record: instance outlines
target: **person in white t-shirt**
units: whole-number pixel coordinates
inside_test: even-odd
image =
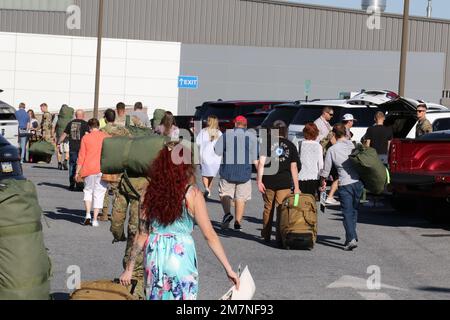
[[[316,196],[320,183],[320,173],[323,168],[324,162],[323,149],[319,142],[317,142],[317,138],[319,135],[319,130],[316,124],[312,123],[307,123],[303,131],[305,140],[301,142],[299,149],[299,156],[301,165],[301,169],[298,175],[299,187],[302,193],[309,194]]]

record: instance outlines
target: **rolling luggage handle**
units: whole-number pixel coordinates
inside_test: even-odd
[[[134,279],[132,279],[131,282],[131,287],[130,294],[133,295],[137,285],[138,281]],[[112,282],[118,284],[120,284],[120,279],[117,278],[112,281]]]

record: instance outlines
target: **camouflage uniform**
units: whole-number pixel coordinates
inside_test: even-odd
[[[433,130],[432,126],[429,120],[427,119],[422,120],[424,121],[420,121],[417,123],[416,130],[416,138],[420,138],[419,137],[428,133],[431,133]]]
[[[52,116],[49,112],[46,112],[42,115],[41,128],[42,139],[53,144],[53,140],[52,131],[53,127]]]
[[[123,266],[125,270],[133,245],[135,237],[138,233],[139,221],[139,213],[140,203],[136,198],[133,192],[121,178],[119,183],[110,183],[110,188],[114,196],[112,212],[112,218],[110,231],[112,232],[114,238],[114,242],[118,242],[127,241],[125,255],[123,261]],[[138,281],[134,294],[137,299],[145,299],[144,288],[144,283],[143,252],[136,259],[135,267],[132,278]],[[111,136],[130,136],[129,132],[125,127],[114,124],[108,124],[101,130]],[[145,194],[148,184],[147,178],[129,178],[130,183],[139,194],[142,200]],[[128,209],[129,207],[129,214],[127,236],[124,229]],[[104,210],[109,206],[107,201],[104,205]]]

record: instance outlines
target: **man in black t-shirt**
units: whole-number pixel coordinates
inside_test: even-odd
[[[84,110],[76,110],[76,119],[69,122],[64,131],[58,142],[58,145],[64,141],[67,136],[69,140],[69,174],[70,190],[74,192],[76,183],[75,180],[75,175],[77,164],[78,155],[81,145],[81,140],[86,133],[89,133],[89,128],[88,124],[84,119]]]
[[[277,209],[277,224],[279,221],[280,207],[282,203],[291,193],[292,184],[294,184],[294,194],[301,194],[299,187],[298,180],[298,164],[299,158],[297,149],[293,143],[287,139],[287,125],[282,121],[276,121],[273,125],[273,129],[279,130],[279,138],[275,141],[268,143],[267,153],[262,149],[259,163],[257,179],[259,191],[263,194],[264,205],[263,220],[263,226],[261,235],[265,242],[269,242],[271,238],[273,217],[275,208]],[[277,231],[277,241],[282,240]],[[272,172],[275,167],[276,171]]]
[[[365,145],[368,147],[373,147],[377,152],[380,158],[383,163],[387,164],[388,153],[389,151],[390,143],[393,138],[393,131],[391,127],[384,126],[385,116],[383,112],[377,112],[375,116],[375,120],[376,124],[372,127],[369,127],[366,133],[365,138]]]

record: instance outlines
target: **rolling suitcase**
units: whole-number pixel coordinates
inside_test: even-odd
[[[306,249],[312,249],[317,239],[317,211],[316,200],[314,196],[307,194],[302,194],[300,195],[291,195],[284,200],[281,208],[280,217],[277,234],[279,238],[278,241],[284,249],[295,249],[299,250]]]

